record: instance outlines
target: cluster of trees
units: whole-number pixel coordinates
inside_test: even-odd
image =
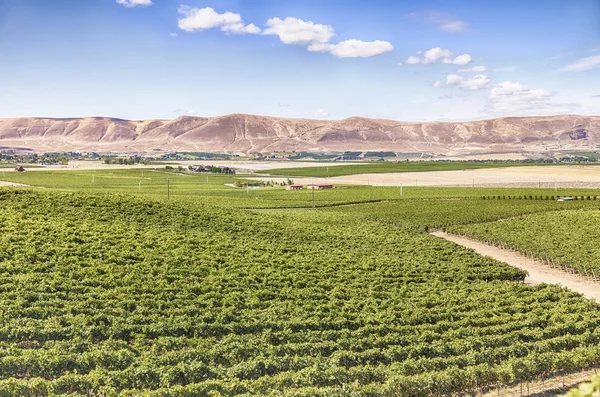
[[[234,168],[218,166],[209,165],[203,166],[205,165],[191,166],[191,165],[187,167],[189,171],[201,173],[226,174],[230,174],[232,175],[236,173]]]
[[[150,160],[143,158],[139,156],[134,156],[125,158],[121,157],[105,157],[103,161],[106,164],[133,165],[144,164],[149,164]]]
[[[68,154],[55,153],[39,154],[36,153],[24,154],[4,153],[0,152],[0,162],[11,163],[29,164],[52,165],[64,165],[68,164],[69,159],[75,157]]]
[[[237,187],[248,187],[246,186],[255,187],[267,187],[286,186],[290,186],[294,184],[293,180],[288,178],[286,181],[276,182],[272,180],[268,181],[243,180],[236,180],[234,184]]]

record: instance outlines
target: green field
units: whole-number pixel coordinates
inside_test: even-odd
[[[457,230],[455,226],[459,225],[478,224],[472,229],[486,227],[481,223],[500,219],[511,218],[527,214],[551,212],[551,214],[563,214],[562,210],[575,209],[600,209],[600,201],[584,200],[560,202],[547,200],[486,200],[468,197],[464,199],[453,200],[441,199],[409,199],[347,207],[330,208],[326,210],[340,216],[359,217],[368,221],[383,223],[412,230],[442,229],[450,228]],[[505,224],[498,222],[499,229]],[[506,227],[507,234],[512,228]],[[531,235],[535,237],[536,233],[532,231]]]
[[[330,167],[317,167],[289,168],[258,171],[256,173],[277,176],[304,177],[330,177],[371,173],[417,172],[463,170],[506,167],[540,165],[552,165],[544,163],[537,164],[531,163],[480,162],[473,162],[414,161],[410,162],[366,162],[362,164],[342,165],[337,165]]]
[[[282,187],[248,190],[225,186],[244,176],[199,175],[153,170],[121,170],[8,173],[1,179],[33,186],[0,190],[0,396],[26,395],[289,396],[440,396],[534,378],[561,370],[574,371],[596,363],[600,354],[600,306],[558,286],[543,285],[531,287],[521,283],[526,273],[425,233],[430,228],[461,229],[482,227],[500,219],[548,217],[544,226],[558,236],[570,235],[574,225],[584,225],[572,244],[585,237],[599,215],[600,201],[484,200],[483,195],[597,195],[599,190],[563,189],[404,188],[402,197],[398,188],[353,186],[315,192],[317,210],[311,210],[312,191],[285,191]],[[581,246],[577,261],[596,260],[592,245]],[[573,216],[566,227],[555,227],[555,220]]]

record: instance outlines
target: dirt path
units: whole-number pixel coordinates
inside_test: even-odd
[[[600,303],[600,284],[586,280],[578,276],[564,272],[560,270],[548,267],[540,262],[526,257],[516,252],[499,248],[474,240],[462,236],[452,235],[442,232],[434,232],[432,235],[451,241],[464,247],[472,249],[481,255],[488,256],[529,272],[529,276],[525,280],[526,284],[535,285],[543,283],[560,285],[582,294],[589,299],[594,299]]]
[[[0,187],[4,186],[13,187],[25,187],[29,185],[23,184],[12,182],[0,181]]]

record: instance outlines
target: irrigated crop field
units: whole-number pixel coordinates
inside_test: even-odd
[[[347,165],[340,165],[340,163],[333,163],[334,166],[328,167],[324,166],[293,168],[282,168],[259,171],[260,173],[278,176],[313,177],[330,177],[374,173],[418,172],[466,170],[529,166],[534,165],[530,163],[478,162],[467,162],[455,161],[451,162],[433,161],[414,161],[412,162],[377,162]]]
[[[598,262],[593,243],[581,244],[600,215],[600,200],[557,201],[544,198],[554,195],[600,196],[599,190],[444,188],[399,188],[352,186],[314,192],[316,209],[312,211],[312,191],[286,191],[281,187],[250,190],[225,186],[244,176],[200,175],[158,169],[89,171],[10,173],[0,179],[30,186],[0,188],[0,395],[180,395],[383,396],[444,396],[581,369],[597,363],[600,356],[600,305],[557,285],[524,285],[525,272],[428,234],[429,229],[463,230],[507,239],[506,234],[524,247],[555,248],[544,252],[581,264]],[[568,245],[554,244],[557,239],[569,239],[576,225],[583,225]],[[496,195],[528,197],[524,199],[486,199]],[[537,234],[545,243],[534,241]]]

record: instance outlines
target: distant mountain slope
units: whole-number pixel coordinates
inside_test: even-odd
[[[260,152],[304,151],[386,150],[405,152],[425,151],[434,153],[503,152],[539,151],[562,147],[579,148],[594,147],[600,143],[600,116],[586,116],[568,115],[541,117],[512,117],[470,122],[404,122],[354,117],[340,121],[280,118],[240,114],[208,118],[183,116],[173,120],[134,121],[109,118],[79,118],[65,119],[31,118],[0,119],[0,147],[27,147],[37,151],[113,151],[128,152],[162,150],[227,152],[241,153]]]

